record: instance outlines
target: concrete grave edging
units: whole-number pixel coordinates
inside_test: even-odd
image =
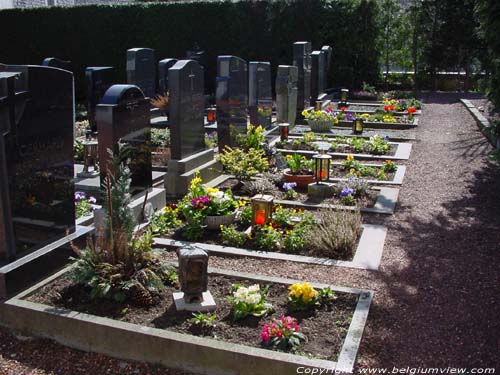
[[[164,238],[154,238],[154,245],[159,246],[186,247],[201,249],[209,253],[245,257],[296,262],[301,263],[361,269],[374,270],[378,270],[382,256],[387,232],[387,228],[381,225],[363,224],[363,230],[352,261],[345,261],[327,258],[282,253],[251,250],[240,248],[194,242],[182,241]]]
[[[336,370],[340,373],[352,373],[360,343],[373,297],[373,291],[311,283],[313,287],[318,288],[329,286],[335,291],[357,294],[359,298],[346,336],[336,362],[274,351],[237,344],[222,342],[218,340],[133,324],[27,301],[23,299],[69,270],[70,266],[7,301],[0,306],[0,324],[4,326],[24,333],[51,339],[67,346],[86,351],[91,351],[129,360],[143,361],[205,374],[263,375],[274,374],[296,374],[298,368],[314,368]],[[289,285],[299,281],[213,269],[209,269],[209,273],[262,282],[279,283]]]

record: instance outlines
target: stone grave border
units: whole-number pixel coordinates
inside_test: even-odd
[[[47,284],[69,271],[71,265],[0,305],[0,324],[11,329],[32,335],[54,340],[66,346],[86,351],[97,352],[117,358],[154,363],[169,367],[208,374],[235,374],[246,375],[289,374],[296,373],[298,368],[316,368],[345,373],[352,373],[363,332],[366,324],[371,303],[374,295],[373,291],[315,283],[311,283],[314,288],[330,287],[335,291],[354,294],[359,296],[352,320],[336,362],[246,346],[241,344],[228,343],[209,338],[201,337],[133,324],[27,301],[25,299]],[[234,278],[289,285],[300,281],[209,268],[209,274],[227,276]]]
[[[383,181],[377,180],[368,180],[369,183],[375,185],[402,185],[406,171],[406,165],[397,165],[397,169],[394,176],[392,180],[387,180]],[[347,178],[330,178],[329,181],[334,182],[347,181]],[[368,166],[381,167],[383,164],[361,164],[364,166]],[[342,163],[338,162],[333,162],[332,165],[342,165]]]
[[[470,100],[464,99],[460,99],[461,103],[464,105],[467,110],[473,117],[478,127],[481,132],[488,140],[493,146],[499,148],[500,146],[500,139],[494,135],[492,130],[493,126],[489,121],[474,105]]]
[[[352,261],[343,261],[334,259],[274,252],[270,252],[232,247],[196,242],[181,241],[172,239],[162,238],[154,238],[154,245],[157,247],[165,246],[172,247],[186,247],[203,250],[209,253],[223,255],[287,261],[317,265],[334,266],[350,268],[371,270],[375,271],[379,268],[384,247],[387,230],[385,226],[369,224],[363,224],[363,229],[356,249]]]

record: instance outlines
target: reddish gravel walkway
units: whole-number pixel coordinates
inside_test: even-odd
[[[287,277],[329,282],[339,285],[367,288],[375,291],[375,297],[358,358],[359,367],[386,367],[391,371],[393,367],[486,367],[500,369],[500,306],[499,302],[500,194],[500,170],[487,162],[487,153],[492,149],[477,130],[472,118],[457,100],[459,96],[452,94],[433,94],[427,98],[407,172],[396,215],[389,217],[369,217],[369,222],[386,224],[389,228],[381,269],[377,272],[299,265],[290,263],[211,257],[211,266]],[[130,364],[99,355],[78,352],[47,341],[36,340],[18,341],[0,330],[0,374],[179,374],[165,369],[139,364]]]

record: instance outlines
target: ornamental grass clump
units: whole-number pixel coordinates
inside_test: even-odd
[[[362,221],[360,211],[337,211],[330,209],[327,209],[317,212],[317,224],[313,226],[305,233],[306,239],[312,253],[319,256],[339,259],[346,259],[352,255],[355,246],[362,229]]]
[[[268,293],[269,286],[264,287],[261,291],[260,285],[256,284],[246,287],[239,284],[233,284],[232,289],[232,296],[228,296],[227,299],[232,305],[233,309],[233,319],[236,321],[250,315],[260,317],[265,315],[274,311],[274,310],[271,304],[266,302],[266,297]]]
[[[286,316],[279,319],[272,319],[270,323],[264,323],[261,334],[262,346],[274,348],[283,351],[296,351],[302,342],[306,340],[296,319],[290,316]]]

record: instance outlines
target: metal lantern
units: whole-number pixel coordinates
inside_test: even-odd
[[[347,103],[347,101],[349,90],[347,89],[341,89],[340,100],[340,102],[344,104],[345,103]]]
[[[312,156],[315,163],[315,175],[316,183],[320,183],[324,181],[328,181],[330,176],[330,164],[331,156],[327,154],[317,154]]]
[[[182,292],[184,292],[184,299],[186,303],[198,303],[203,301],[203,293],[207,291],[208,279],[207,273],[208,263],[208,254],[204,251],[200,249],[184,249],[182,248],[177,251],[179,266],[179,280]]]
[[[289,123],[281,123],[277,126],[279,126],[280,136],[281,141],[285,141],[288,140],[289,132]]]
[[[323,101],[319,100],[315,102],[317,103],[316,104],[315,109],[316,111],[320,111],[322,108]]]
[[[362,134],[364,129],[364,120],[361,118],[355,118],[353,121],[353,133],[356,134]]]
[[[210,124],[214,124],[216,120],[216,108],[214,107],[210,107],[207,111],[207,122]]]
[[[252,224],[262,226],[270,222],[272,218],[272,213],[274,200],[273,196],[269,195],[258,194],[251,198],[252,216]]]

